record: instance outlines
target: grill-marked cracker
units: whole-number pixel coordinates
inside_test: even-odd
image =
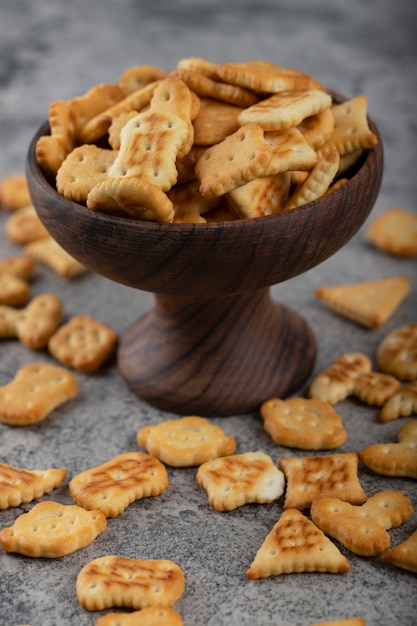
[[[0,509],[5,509],[19,506],[23,503],[28,503],[48,493],[61,485],[67,475],[67,470],[64,468],[51,468],[43,470],[28,470],[15,467],[4,463],[0,463]]]
[[[361,353],[352,352],[340,356],[330,363],[331,364],[314,377],[310,384],[308,392],[310,398],[317,398],[335,404],[345,399],[352,393],[355,386],[355,380],[360,374],[370,372],[372,368],[372,362],[367,356]]]
[[[271,176],[264,176],[251,181],[227,193],[225,196],[229,204],[240,218],[255,218],[278,213],[284,209],[289,195],[291,184],[291,177],[289,172],[283,172],[279,174]]]

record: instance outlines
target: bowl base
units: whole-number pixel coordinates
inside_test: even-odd
[[[122,335],[118,351],[118,365],[123,378],[134,393],[154,407],[181,415],[222,416],[243,414],[258,410],[262,402],[272,397],[285,397],[297,391],[307,379],[313,368],[316,355],[316,340],[310,327],[300,315],[291,309],[271,299],[269,289],[218,298],[199,299],[155,294],[155,308],[138,320]]]

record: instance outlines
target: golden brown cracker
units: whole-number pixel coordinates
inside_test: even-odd
[[[381,561],[412,572],[417,573],[417,528],[408,538],[401,543],[394,546],[382,554],[381,555]]]
[[[316,165],[318,160],[316,153],[307,142],[301,132],[298,128],[290,128],[283,131],[268,131],[264,133],[265,142],[272,148],[273,156],[268,171],[269,176],[283,172],[305,170],[310,170]]]
[[[417,414],[417,379],[403,386],[399,385],[397,390],[387,399],[383,405],[379,415],[379,421],[384,423],[402,417],[407,417],[413,414]]]
[[[95,85],[82,95],[73,98],[68,101],[74,125],[74,131],[76,142],[80,141],[81,132],[84,127],[90,120],[111,107],[124,98],[124,93],[122,89],[118,84],[108,83],[101,83]]]
[[[35,153],[37,162],[48,176],[55,177],[57,171],[69,152],[73,149],[75,140],[75,133],[74,122],[70,106],[66,101],[60,100],[50,102],[48,118],[50,130],[50,135],[43,135],[37,140]]]
[[[167,73],[159,67],[151,65],[141,64],[130,67],[123,71],[119,78],[119,84],[124,94],[129,95],[151,83],[164,79],[167,75]]]
[[[95,626],[183,626],[184,623],[180,614],[176,610],[171,607],[153,607],[149,606],[137,611],[126,613],[108,613],[98,618],[95,622]]]
[[[205,197],[200,194],[198,181],[191,182],[177,185],[167,192],[168,199],[172,202],[175,214],[174,219],[174,223],[206,223],[204,215],[218,204],[218,198],[214,197]]]
[[[283,172],[273,176],[265,176],[249,182],[233,190],[226,194],[227,201],[233,209],[236,214],[242,219],[247,219],[261,217],[276,214],[283,210],[286,204],[290,190],[291,182],[291,178],[289,172]]]
[[[194,92],[201,97],[209,98],[236,105],[244,108],[254,104],[258,99],[256,95],[251,91],[238,86],[215,80],[206,75],[194,70],[177,68],[171,74],[175,77],[180,79]]]
[[[0,463],[0,509],[4,510],[10,507],[17,507],[24,503],[28,503],[45,495],[61,485],[67,475],[67,470],[64,468],[54,468],[29,470],[16,467],[4,463]]]
[[[35,261],[28,256],[23,254],[21,255],[17,255],[6,257],[0,260],[0,274],[6,273],[26,280],[30,280],[33,277],[35,268]]]
[[[228,135],[232,134],[238,130],[239,126],[237,119],[238,115],[244,109],[235,105],[206,98],[201,98],[201,105],[199,113],[193,122],[194,130],[194,144],[202,146],[210,146],[224,140]]]
[[[49,340],[56,330],[62,318],[63,308],[61,299],[54,294],[45,293],[35,297],[23,308],[16,308],[3,305],[0,305],[0,339],[5,339],[16,338],[23,344],[32,349],[40,349],[46,347]]]
[[[400,386],[400,382],[394,377],[390,375],[377,372],[366,372],[355,378],[352,394],[367,404],[375,406],[381,406],[397,391]]]
[[[376,443],[366,446],[359,454],[361,461],[370,469],[376,473],[387,476],[400,476],[412,478],[417,478],[417,420],[412,420],[403,424],[398,433],[398,443]]]
[[[56,242],[50,235],[36,240],[29,243],[24,246],[24,250],[27,255],[36,261],[46,266],[62,278],[71,279],[87,272],[88,270],[86,267],[73,257]]]
[[[30,287],[27,281],[19,277],[9,273],[4,272],[0,274],[0,305],[13,306],[18,306],[23,304],[28,300],[30,293]]]
[[[14,243],[22,246],[41,238],[48,236],[48,232],[36,212],[32,204],[30,204],[17,210],[7,219],[5,226],[5,235]]]
[[[4,208],[10,211],[14,211],[23,207],[31,203],[31,199],[27,183],[26,175],[23,173],[14,173],[3,176],[0,180],[0,205]]]
[[[298,186],[290,197],[284,210],[288,211],[319,199],[326,193],[333,181],[336,175],[340,159],[340,156],[337,150],[329,150],[323,154],[314,167],[310,170],[308,175],[302,183]]]
[[[372,220],[365,234],[366,240],[382,252],[403,258],[409,258],[417,255],[417,214],[413,212],[400,207],[389,207],[381,215]]]
[[[356,377],[363,373],[371,372],[372,366],[372,362],[367,356],[361,353],[354,352],[344,354],[332,361],[330,365],[316,375],[310,383],[308,393],[310,398],[317,398],[335,404],[347,398],[353,391]]]
[[[417,379],[417,323],[411,322],[395,329],[386,335],[379,343],[376,352],[376,358],[377,364],[381,371],[392,375],[403,381],[411,381]]]

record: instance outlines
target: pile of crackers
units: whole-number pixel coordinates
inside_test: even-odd
[[[128,68],[115,83],[100,83],[79,97],[51,102],[48,115],[50,134],[39,138],[36,148],[37,161],[62,195],[95,211],[101,211],[142,220],[201,223],[261,217],[287,211],[315,200],[346,182],[350,171],[365,151],[374,148],[378,139],[367,123],[367,99],[364,94],[336,104],[326,89],[317,79],[298,70],[286,68],[264,61],[214,63],[200,58],[188,58],[179,60],[175,69],[168,73],[158,67],[138,65]]]

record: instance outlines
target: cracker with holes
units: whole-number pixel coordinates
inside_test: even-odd
[[[200,194],[199,189],[199,185],[197,181],[191,181],[191,182],[178,185],[166,193],[173,206],[175,214],[173,223],[206,223],[205,214],[218,205],[218,198],[214,197],[205,197]]]
[[[413,414],[417,414],[417,380],[401,386],[399,385],[397,390],[387,399],[383,405],[379,415],[379,421],[385,423],[400,417],[408,417]]]
[[[400,382],[394,377],[390,375],[378,372],[365,372],[356,377],[354,386],[351,394],[369,405],[376,406],[381,406],[400,388]]]
[[[236,446],[236,441],[234,437],[226,435],[222,428],[211,423],[206,419],[199,416],[187,416],[180,419],[172,420],[166,420],[156,425],[143,426],[137,433],[137,441],[139,445],[147,450],[151,455],[156,457],[166,464],[176,467],[183,467],[196,466],[215,458],[229,455],[234,453]]]
[[[268,455],[261,451],[257,451],[217,458],[202,464],[197,471],[196,478],[199,485],[207,492],[209,503],[216,511],[230,511],[249,503],[270,503],[281,497],[284,489],[284,475],[276,466]]]
[[[314,201],[318,199],[327,192],[336,176],[340,160],[340,156],[337,150],[329,150],[323,154],[316,164],[309,172],[305,180],[298,186],[290,197],[286,205],[284,210],[288,211]]]
[[[128,95],[137,91],[149,84],[162,80],[166,77],[166,72],[157,66],[147,65],[139,65],[132,66],[123,71],[119,78],[119,84],[124,94]]]
[[[127,613],[109,613],[98,618],[95,622],[95,626],[183,626],[184,623],[180,614],[176,610],[171,607],[157,607],[149,606],[140,610]]]
[[[101,465],[84,471],[73,477],[69,484],[70,493],[75,503],[88,510],[99,509],[108,517],[115,517],[119,515],[134,501],[142,498],[161,495],[168,487],[168,476],[164,465],[156,458],[141,452],[127,452],[117,456]]]
[[[399,492],[387,490],[375,494],[360,506],[352,505],[337,498],[327,497],[316,498],[311,505],[311,516],[314,523],[327,535],[335,539],[351,552],[363,556],[376,556],[390,547],[390,535],[388,530],[400,525],[411,517],[414,511],[410,498]]]
[[[323,304],[336,313],[367,328],[377,328],[383,325],[393,314],[410,292],[411,282],[409,278],[404,276],[396,276],[345,285],[325,286],[315,289],[315,295]]]
[[[101,534],[107,529],[107,522],[105,516],[99,511],[87,511],[80,507],[72,505],[65,505],[52,501],[44,501],[37,504],[27,513],[20,515],[11,527],[3,528],[0,532],[0,543],[7,552],[19,553],[29,557],[52,558],[58,558],[68,555],[89,545]]]
[[[307,572],[345,573],[350,571],[350,564],[346,558],[335,545],[317,526],[298,510],[294,509],[288,509],[282,513],[279,519],[262,543],[246,573],[246,577],[250,579],[258,579],[285,574]]]
[[[344,354],[334,360],[323,370],[316,375],[311,381],[308,392],[310,398],[317,398],[330,403],[335,404],[347,398],[353,391],[355,384],[355,380],[360,374],[370,372],[372,368],[372,362],[367,356],[361,353],[352,352]]]
[[[82,132],[84,128],[90,120],[96,117],[106,110],[111,107],[124,98],[124,93],[122,89],[119,85],[111,83],[101,83],[96,85],[80,96],[74,97],[68,101],[74,126],[74,134],[76,143],[80,143]]]
[[[110,359],[114,352],[118,343],[118,334],[106,324],[88,315],[76,315],[58,329],[50,338],[48,342],[48,350],[55,358],[63,364],[85,374],[91,374],[97,370]]]
[[[160,607],[166,607],[173,606],[183,594],[185,583],[185,576],[180,566],[171,560],[163,559],[138,559],[113,555],[107,555],[95,559],[87,563],[78,574],[76,582],[76,593],[81,606],[91,611],[99,611],[116,606],[121,606],[139,609],[153,606]]]
[[[26,176],[24,173],[14,173],[2,177],[0,180],[0,205],[11,212],[31,204],[31,199],[28,188]]]
[[[19,506],[23,503],[28,503],[45,495],[62,484],[67,475],[67,470],[64,468],[50,468],[43,470],[29,470],[16,467],[4,463],[0,463],[0,509],[4,510],[10,507],[15,507]]]
[[[46,266],[62,278],[71,279],[86,273],[88,269],[73,257],[56,242],[50,235],[36,240],[29,243],[24,246],[24,250],[27,255],[36,261]]]
[[[48,232],[42,223],[35,210],[32,204],[30,204],[15,211],[8,219],[5,225],[5,234],[12,242],[22,246],[41,238],[48,236]]]
[[[413,212],[400,207],[390,207],[372,221],[365,234],[367,241],[381,251],[402,258],[410,258],[417,255],[417,214]]]
[[[61,299],[54,294],[45,293],[33,298],[25,308],[17,308],[4,305],[0,305],[0,340],[5,339],[16,338],[23,344],[32,349],[40,349],[46,347],[50,338],[55,332],[62,318],[63,309]]]
[[[358,474],[358,456],[356,452],[307,457],[284,457],[280,459],[278,466],[284,473],[286,480],[286,490],[284,502],[284,509],[295,508],[301,510],[308,508],[315,498],[323,496],[336,497],[352,504],[362,504],[366,501],[367,497],[359,481]]]
[[[75,148],[67,156],[58,170],[56,177],[56,184],[58,192],[67,198],[76,202],[86,202],[89,191],[97,184],[107,178],[108,171],[113,164],[118,154],[116,150],[111,150],[100,148],[95,145],[84,144]]]
[[[75,141],[74,123],[69,103],[62,100],[58,100],[50,103],[48,117],[50,131],[50,135],[43,135],[37,140],[36,147],[36,159],[38,163],[49,176],[54,177],[65,158],[74,147]]]
[[[402,569],[416,573],[417,573],[417,530],[415,530],[408,538],[401,543],[394,546],[380,555],[381,561],[395,566]]]
[[[412,381],[417,379],[417,323],[412,322],[396,328],[383,338],[377,347],[376,356],[377,364],[382,371],[392,375],[403,381]]]
[[[12,381],[0,387],[0,422],[14,426],[24,426],[40,422],[46,418],[53,410],[75,397],[78,393],[78,385],[77,380],[72,373],[59,366],[40,362],[27,365],[19,369]]]
[[[273,398],[263,403],[260,408],[260,412],[265,429],[276,443],[284,446],[308,450],[316,450],[333,449],[343,444],[348,437],[341,418],[336,412],[331,404],[318,399],[308,399],[297,397],[282,400],[278,398]]]
[[[396,476],[413,478],[417,478],[417,420],[411,420],[403,425],[400,429],[397,436],[399,442],[395,443],[376,443],[366,446],[359,454],[361,461],[370,469],[376,473],[387,476]]]
[[[258,178],[243,185],[227,193],[225,197],[230,206],[233,210],[241,219],[263,217],[263,216],[276,214],[283,210],[286,204],[289,195],[291,184],[291,177],[289,172],[283,172],[276,175]]]

